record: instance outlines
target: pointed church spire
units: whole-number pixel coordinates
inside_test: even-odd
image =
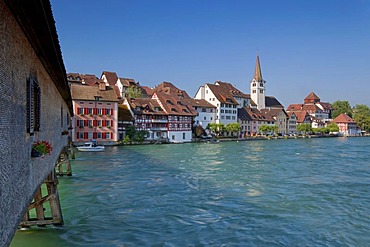
[[[257,51],[256,64],[254,75],[254,79],[259,82],[262,81],[262,74],[260,65],[259,56],[258,52]]]

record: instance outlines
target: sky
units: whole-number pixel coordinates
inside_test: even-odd
[[[240,0],[108,0],[51,0],[52,7],[64,61],[67,72],[94,74],[100,78],[103,71],[117,72],[118,77],[132,78],[146,86],[153,87],[164,81],[169,81],[179,88],[187,91],[190,96],[195,96],[198,88],[206,83],[213,83],[218,80],[230,83],[245,93],[250,93],[250,82],[253,77],[257,53],[259,54],[263,78],[266,82],[266,94],[277,98],[286,108],[293,103],[303,103],[304,98],[311,92],[317,93],[322,102],[333,102],[337,100],[348,100],[352,106],[359,104],[370,105],[370,1],[364,0]]]

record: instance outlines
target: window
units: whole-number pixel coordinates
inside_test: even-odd
[[[186,136],[184,132],[183,134],[183,138],[184,140]]]
[[[253,83],[252,86],[255,87],[256,85],[256,83]]]
[[[93,139],[93,132],[88,132],[88,139]]]
[[[84,133],[82,132],[78,132],[78,138],[80,139],[84,139]]]
[[[204,117],[204,120],[206,120],[206,117]]]
[[[88,114],[91,115],[93,114],[93,108],[88,108]]]
[[[263,83],[261,81],[260,86],[261,87],[263,87]]]
[[[106,109],[106,115],[112,115],[112,110],[110,109]]]
[[[172,135],[172,140],[175,140],[175,135]]]
[[[252,90],[252,93],[256,93],[256,90]]]
[[[260,93],[263,93],[263,89],[260,89]]]
[[[110,132],[107,132],[106,135],[106,139],[111,139],[111,137]]]
[[[101,139],[102,137],[102,133],[100,132],[97,133],[97,138]]]
[[[41,99],[41,93],[40,88],[36,80],[31,78],[27,80],[27,132],[31,135],[40,130],[40,119],[41,111],[40,113]]]
[[[98,115],[102,115],[102,108],[97,108],[97,113]]]

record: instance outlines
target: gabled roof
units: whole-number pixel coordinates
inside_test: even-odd
[[[275,97],[271,96],[265,96],[265,107],[268,108],[284,108],[283,106]]]
[[[190,98],[186,91],[180,89],[175,86],[170,82],[162,82],[153,89],[153,92],[162,92],[166,94],[176,95],[181,98]]]
[[[99,90],[99,86],[92,86],[76,84],[71,84],[70,88],[71,90],[72,99],[75,100],[81,100],[96,101],[95,96],[99,96],[99,101],[103,101],[118,102],[115,91],[111,88],[106,86],[106,90]]]
[[[295,113],[293,114],[295,114],[297,119],[297,123],[303,123],[306,119],[308,116],[311,120],[311,117],[307,111],[303,110],[299,110],[297,111],[290,111]]]
[[[189,102],[187,103],[193,107],[198,107],[211,108],[215,108],[217,107],[213,105],[204,99],[194,99],[190,98],[188,99],[184,99],[184,102]]]
[[[70,73],[69,73],[67,73],[67,78],[68,82],[73,83],[85,84],[90,86],[99,85],[99,84],[102,80],[96,77],[95,75],[91,74]]]
[[[333,122],[338,123],[356,123],[356,121],[354,120],[346,114],[344,113],[341,114],[334,119]]]
[[[107,80],[107,83],[110,85],[115,85],[117,83],[118,77],[116,73],[115,72],[103,71],[101,77],[102,78],[104,74]]]
[[[320,102],[320,98],[313,92],[312,92],[304,99],[304,103],[313,103]]]
[[[205,84],[208,86],[219,102],[224,103],[237,105],[238,103],[234,98],[234,97],[228,89],[227,87],[222,86],[214,84],[207,84],[209,83]]]
[[[298,111],[302,110],[302,108],[303,104],[290,104],[287,109],[287,111]]]
[[[119,78],[119,79],[121,83],[124,87],[135,86],[139,86],[138,83],[136,83],[134,79],[126,78]]]
[[[167,115],[167,114],[161,106],[156,99],[146,98],[136,98],[134,99],[129,99],[128,102],[134,114],[140,114],[159,115]]]
[[[161,104],[167,114],[172,115],[194,116],[196,116],[197,113],[193,110],[192,106],[188,105],[186,101],[189,99],[185,99],[185,101],[175,93],[161,92],[156,92],[153,94],[153,98],[157,97]]]
[[[278,116],[281,112],[282,113],[287,117],[288,117],[288,115],[285,111],[284,109],[278,109],[275,108],[271,109],[261,109],[260,112],[268,116],[273,118]]]
[[[248,99],[252,98],[250,96],[250,94],[246,94],[237,89],[237,88],[230,83],[226,82],[216,81],[215,84],[221,87],[223,91],[228,91],[231,95],[235,97],[239,97]]]
[[[258,121],[268,121],[272,122],[276,120],[272,117],[262,112],[255,108],[245,107],[238,109],[238,113],[242,114],[240,116],[238,115],[238,118],[242,120],[246,120]],[[242,119],[243,117],[244,119]]]

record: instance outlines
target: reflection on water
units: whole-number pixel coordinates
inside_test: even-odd
[[[61,246],[267,246],[366,246],[369,242],[370,221],[368,215],[370,204],[370,165],[368,161],[370,138],[340,138],[318,139],[233,142],[212,144],[194,144],[110,147],[103,153],[77,153],[77,159],[72,161],[74,176],[60,178],[59,191],[61,198],[65,227],[36,228],[17,232],[11,246]]]

